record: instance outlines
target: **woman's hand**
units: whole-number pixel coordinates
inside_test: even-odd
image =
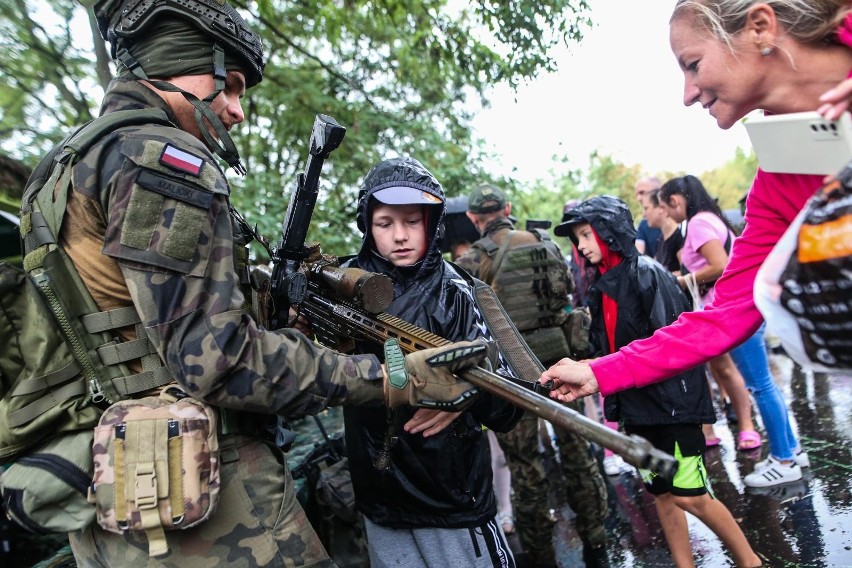
[[[460,414],[459,412],[449,412],[433,409],[419,408],[413,416],[403,427],[405,431],[412,434],[422,432],[424,437],[428,437],[439,433],[453,422]]]
[[[538,382],[545,384],[552,382],[550,396],[562,402],[571,402],[579,398],[599,392],[598,382],[587,360],[577,362],[566,358],[561,360],[543,372]]]
[[[819,99],[822,104],[817,110],[818,113],[828,120],[834,120],[840,117],[843,112],[849,110],[852,99],[852,78],[841,81],[837,86],[823,93]]]

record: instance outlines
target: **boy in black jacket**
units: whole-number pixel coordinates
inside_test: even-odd
[[[384,407],[355,407],[344,409],[346,440],[357,507],[364,514],[371,566],[442,567],[448,566],[485,567],[514,567],[513,557],[496,517],[489,447],[481,425],[503,432],[513,428],[523,412],[503,400],[481,392],[470,406],[459,414],[403,406],[390,414]],[[386,312],[452,341],[488,337],[467,280],[442,259],[439,242],[443,229],[445,202],[442,186],[422,164],[412,158],[396,158],[381,162],[367,174],[359,194],[357,223],[364,236],[361,252],[346,265],[387,275],[394,283],[394,299]],[[383,449],[391,454],[388,469],[380,470],[373,465]],[[386,447],[386,432],[390,429],[396,441]]]
[[[728,509],[713,497],[709,487],[703,457],[705,445],[701,424],[716,422],[704,371],[699,367],[650,386],[632,389],[607,397],[604,405],[607,419],[621,422],[626,432],[646,438],[656,447],[674,456],[678,461],[678,469],[673,479],[665,479],[646,470],[640,470],[647,489],[655,498],[655,503],[670,550],[677,566],[694,566],[685,511],[689,511],[717,534],[741,567],[760,563]],[[595,355],[600,356],[613,352],[636,339],[648,337],[656,330],[673,322],[687,307],[687,299],[673,275],[655,261],[639,254],[634,245],[635,233],[630,213],[624,201],[608,196],[590,198],[567,212],[563,221],[554,231],[556,235],[569,237],[586,259],[597,267],[597,275],[589,294],[589,306],[593,317],[589,339]]]

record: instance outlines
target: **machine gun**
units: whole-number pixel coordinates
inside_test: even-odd
[[[351,350],[356,340],[382,345],[386,339],[396,338],[405,353],[447,345],[450,341],[381,311],[392,301],[392,285],[386,277],[358,269],[335,267],[333,257],[322,256],[316,263],[309,262],[307,291],[298,311],[308,317],[319,342],[343,352]],[[550,422],[555,426],[568,430],[619,453],[628,463],[670,477],[674,474],[676,463],[673,457],[655,448],[646,439],[636,436],[629,436],[613,430],[549,398],[513,382],[507,378],[479,367],[472,367],[461,372],[460,376],[480,389],[503,399]]]
[[[305,172],[298,175],[282,227],[282,240],[272,251],[271,299],[273,303],[269,328],[276,329],[287,326],[290,306],[297,306],[300,313],[308,318],[319,343],[342,352],[353,352],[356,340],[382,345],[387,339],[396,338],[405,353],[447,345],[450,341],[383,312],[393,299],[393,285],[387,277],[354,268],[341,268],[336,257],[322,254],[318,242],[305,246],[305,238],[318,194],[320,172],[325,159],[342,141],[346,130],[332,118],[318,113],[315,121],[310,142],[310,155]],[[482,390],[504,399],[550,422],[555,426],[566,429],[619,453],[629,463],[671,478],[677,462],[669,455],[656,449],[645,439],[616,432],[542,395],[499,375],[478,367],[463,370],[460,376]]]

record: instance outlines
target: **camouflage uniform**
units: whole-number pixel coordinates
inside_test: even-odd
[[[510,433],[496,435],[506,455],[512,478],[514,509],[520,541],[528,558],[536,565],[555,566],[555,555],[552,540],[552,522],[549,518],[547,499],[549,487],[539,447],[539,419],[528,413]],[[576,514],[575,526],[581,538],[593,547],[603,544],[606,540],[603,522],[607,512],[606,487],[589,443],[584,438],[555,428],[559,445],[568,503]],[[455,262],[476,276],[491,273],[492,260],[481,248],[473,247]],[[486,226],[482,236],[490,237],[498,247],[513,227],[512,222],[504,217],[498,217]],[[530,233],[519,231],[513,239],[510,248],[535,242],[536,238]],[[546,366],[556,361],[542,361]]]
[[[268,331],[258,326],[245,304],[250,279],[245,265],[244,226],[229,205],[229,186],[216,160],[200,140],[181,130],[159,125],[120,128],[97,142],[73,171],[73,184],[61,241],[101,310],[134,304],[140,315],[148,337],[180,386],[192,396],[226,411],[221,438],[222,488],[220,504],[211,519],[192,529],[166,532],[170,553],[150,560],[144,535],[108,533],[96,525],[69,536],[80,566],[195,566],[222,563],[238,566],[333,566],[295,497],[293,482],[281,453],[264,435],[268,414],[295,416],[318,412],[331,405],[382,401],[382,370],[373,355],[344,356],[317,345],[293,329]],[[175,120],[164,100],[136,80],[116,79],[107,91],[102,112],[153,107],[164,109]],[[178,149],[189,162],[168,160]]]

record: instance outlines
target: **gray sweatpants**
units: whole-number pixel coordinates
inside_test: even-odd
[[[366,532],[371,568],[388,568],[393,567],[416,568],[445,568],[451,566],[478,568],[515,568],[515,562],[511,550],[499,524],[493,519],[483,526],[472,528],[439,528],[393,529],[374,524],[365,517]]]

